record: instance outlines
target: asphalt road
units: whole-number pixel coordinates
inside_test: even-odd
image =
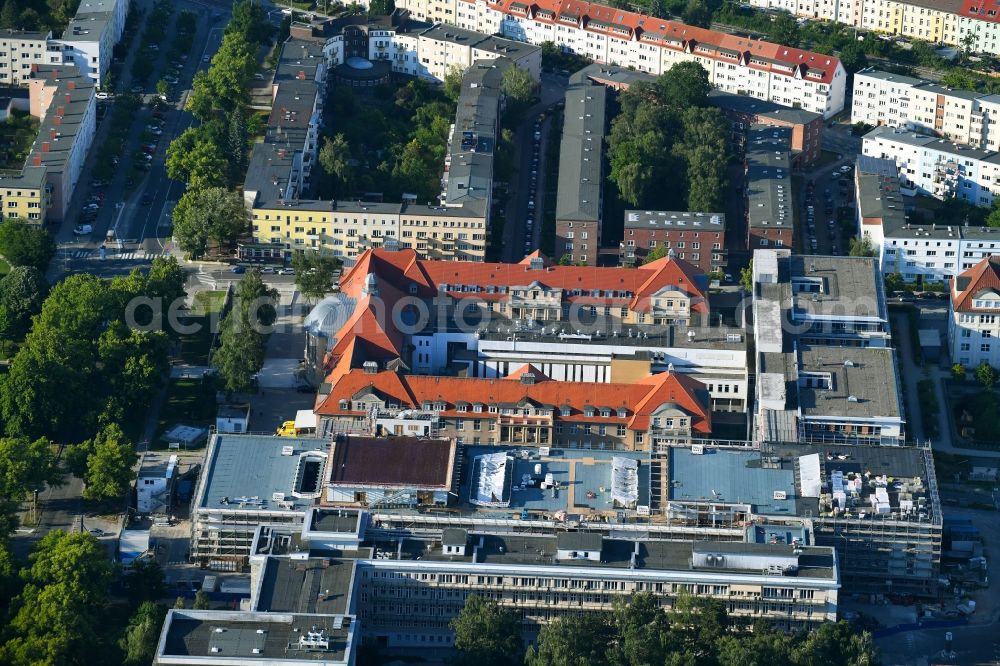
[[[141,149],[143,133],[153,118],[152,100],[155,83],[168,71],[167,55],[172,28],[168,30],[144,96],[146,102],[135,115],[123,153],[111,183],[104,188],[105,197],[91,236],[75,237],[72,232],[77,223],[78,212],[90,196],[90,179],[82,178],[75,194],[73,210],[56,234],[59,246],[54,277],[75,272],[86,272],[104,276],[120,274],[161,254],[169,247],[169,213],[183,192],[184,184],[167,178],[165,169],[166,149],[171,140],[193,124],[194,118],[183,109],[195,71],[209,67],[204,59],[215,53],[221,43],[223,29],[228,17],[229,6],[181,0],[176,5],[171,21],[175,21],[181,11],[188,10],[198,13],[198,29],[185,67],[177,73],[179,83],[171,94],[169,105],[164,113],[164,125],[149,170],[139,185],[130,192],[127,181],[130,176],[133,155]],[[130,90],[131,61],[137,51],[139,38],[135,35],[132,52],[123,66],[119,89]],[[110,243],[101,251],[109,232],[120,243]],[[112,112],[110,108],[102,123],[110,123]],[[152,197],[146,206],[141,203],[144,196]],[[97,151],[92,149],[91,159]]]

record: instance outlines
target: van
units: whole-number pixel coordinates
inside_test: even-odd
[[[298,435],[294,420],[283,422],[281,426],[275,431],[275,436],[280,437],[294,437]]]

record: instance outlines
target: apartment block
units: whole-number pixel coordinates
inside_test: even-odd
[[[1000,10],[988,0],[750,0],[751,5],[758,8],[786,11],[791,14],[808,18],[832,21],[862,29],[956,47],[969,48],[973,51],[994,54],[1000,53]]]
[[[804,441],[876,445],[901,445],[904,441],[904,415],[894,350],[890,348],[889,323],[879,263],[872,258],[803,256],[793,255],[787,250],[757,250],[754,254],[754,325],[757,348],[756,439],[763,442]]]
[[[899,170],[899,185],[904,191],[944,199],[954,197],[978,206],[989,207],[1000,190],[1000,153],[955,143],[939,138],[890,127],[885,126],[876,128],[864,136],[862,150],[864,155],[881,159],[894,160]]]
[[[679,62],[692,61],[703,64],[714,87],[727,92],[747,95],[819,113],[827,119],[843,109],[847,74],[837,58],[765,42],[712,31],[587,2],[526,4],[513,0],[405,0],[401,5],[417,19],[454,24],[458,27],[538,45],[552,41],[562,49],[601,63],[623,66],[657,76]]]
[[[622,265],[640,264],[649,253],[659,247],[665,248],[670,255],[688,261],[706,273],[723,270],[726,264],[725,235],[726,223],[724,213],[626,210],[624,216],[624,236],[620,249],[620,258]]]
[[[555,217],[556,225],[555,249],[557,255],[575,263],[596,266],[601,242],[603,221],[603,176],[604,140],[606,125],[607,89],[587,81],[569,88],[566,93],[564,118],[560,148]]]
[[[79,4],[76,14],[64,31],[61,38],[52,42],[51,47],[62,48],[62,63],[75,65],[83,75],[88,77],[99,87],[104,80],[113,60],[113,51],[122,36],[131,0],[84,0]]]
[[[791,158],[790,145],[792,128],[755,125],[748,130],[744,160],[745,168],[747,223],[747,247],[751,250],[770,247],[793,247],[795,210],[791,173]]]
[[[42,32],[5,29],[0,31],[0,83],[11,85],[23,85],[31,75],[32,65],[40,64],[57,65],[63,64],[63,55],[59,46],[51,42],[51,32]]]
[[[734,142],[739,149],[745,149],[747,131],[755,125],[779,127],[788,127],[791,131],[789,145],[792,152],[792,167],[796,169],[808,168],[815,164],[819,158],[822,150],[822,140],[825,123],[822,115],[799,108],[793,108],[746,95],[740,95],[714,90],[709,95],[709,104],[720,109],[729,120],[732,126]]]
[[[994,367],[1000,366],[1000,326],[997,321],[1000,310],[1000,257],[990,256],[981,260],[972,267],[960,273],[950,286],[950,297],[948,339],[952,361],[972,369],[984,362]]]

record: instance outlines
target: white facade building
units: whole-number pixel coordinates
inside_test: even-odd
[[[61,39],[54,41],[62,46],[64,63],[76,65],[82,74],[91,77],[99,87],[110,67],[113,57],[113,51],[123,32],[129,6],[129,0],[83,0],[80,5],[74,18],[67,27]]]
[[[499,33],[508,38],[538,45],[550,40],[562,49],[602,63],[608,63],[658,75],[679,62],[696,61],[705,67],[714,86],[727,92],[743,94],[823,114],[827,119],[843,109],[847,75],[837,58],[654,18],[597,4],[578,1],[559,3],[548,0],[530,5],[514,0],[402,0],[398,6],[409,10],[414,17],[422,20],[443,21],[483,33]]]
[[[992,256],[983,259],[969,269],[961,273],[951,285],[950,300],[948,338],[952,362],[959,363],[967,368],[974,368],[984,361],[994,367],[1000,367],[1000,258]]]

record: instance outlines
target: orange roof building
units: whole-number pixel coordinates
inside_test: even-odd
[[[951,284],[950,313],[948,335],[953,361],[959,363],[967,368],[974,368],[984,362],[994,367],[1000,367],[1000,296],[1000,256],[990,256],[983,259],[973,267],[961,273]]]

